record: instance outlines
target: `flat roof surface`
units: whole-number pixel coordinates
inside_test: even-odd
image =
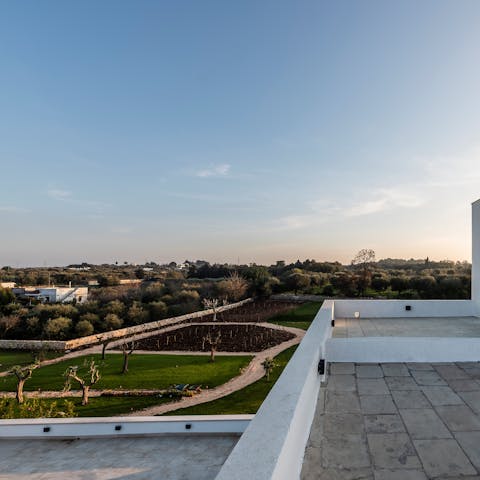
[[[203,436],[174,436],[84,439],[74,440],[47,440],[43,439],[21,440],[0,440],[0,479],[24,480],[37,479],[41,480],[108,479],[148,480],[156,479],[175,480],[213,480],[240,437],[235,435]]]
[[[480,337],[480,318],[476,317],[419,317],[415,318],[371,318],[349,319],[335,319],[335,325],[332,336],[336,338],[389,336],[398,337]]]
[[[305,454],[301,480],[375,480],[480,479],[480,362],[459,363],[395,363],[373,364],[331,363],[327,384],[320,389],[317,408]]]

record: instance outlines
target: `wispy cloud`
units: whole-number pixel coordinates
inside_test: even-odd
[[[231,164],[217,164],[219,165],[214,165],[206,169],[203,169],[195,172],[195,176],[202,178],[223,177],[227,177],[231,169]]]
[[[47,191],[47,195],[51,198],[57,200],[63,201],[70,198],[72,196],[72,192],[65,190],[52,188]]]
[[[393,188],[383,188],[372,192],[371,196],[360,200],[359,202],[343,209],[343,216],[353,217],[374,214],[397,208],[413,208],[418,207],[424,203],[424,197],[417,192],[410,191],[405,187],[397,187]]]
[[[12,214],[19,213],[29,213],[30,211],[31,210],[21,207],[19,207],[10,205],[2,206],[0,204],[0,212],[7,213],[14,213]]]
[[[341,199],[337,201],[324,199],[311,202],[306,205],[304,214],[283,216],[277,223],[279,228],[290,230],[304,228],[324,224],[333,219],[358,217],[376,214],[400,208],[413,208],[421,206],[425,200],[423,196],[409,187],[394,187],[377,189],[373,191],[365,193],[357,193],[350,199]]]

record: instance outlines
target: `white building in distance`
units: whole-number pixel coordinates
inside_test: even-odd
[[[86,302],[88,298],[88,287],[63,287],[49,286],[45,287],[27,286],[25,287],[20,287],[12,288],[12,292],[19,297],[24,297],[42,301],[46,303],[72,303],[70,302],[82,303]]]

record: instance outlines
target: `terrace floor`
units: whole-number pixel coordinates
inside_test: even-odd
[[[189,436],[173,437],[169,436],[64,440],[47,440],[43,439],[23,440],[0,440],[0,480],[81,480],[108,480],[118,479],[139,480],[164,479],[169,480],[213,480],[238,440],[239,436],[229,435],[220,436]]]
[[[320,389],[317,408],[305,454],[301,480],[425,480],[429,479],[480,480],[480,362],[460,363],[396,363],[373,364],[331,363],[327,384]]]
[[[418,317],[416,318],[375,318],[345,319],[336,319],[333,331],[332,338],[371,337],[380,337],[384,336],[401,337],[480,337],[480,318],[476,317]]]

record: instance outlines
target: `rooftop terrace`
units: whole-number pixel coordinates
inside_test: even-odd
[[[335,326],[332,333],[333,338],[378,337],[480,337],[480,323],[479,318],[471,316],[469,317],[458,317],[451,316],[447,317],[387,318],[335,319]]]
[[[329,365],[331,373],[325,386],[320,389],[316,411],[305,454],[301,476],[302,480],[398,480],[411,480],[477,478],[480,470],[480,372],[480,363],[476,362],[431,364],[419,363],[404,364],[400,363],[372,364],[335,363]]]
[[[215,477],[239,438],[236,434],[235,435],[203,436],[199,437],[183,436],[130,437],[126,438],[94,438],[51,440],[30,439],[26,440],[0,440],[0,479],[19,480],[82,480],[86,479],[107,480],[119,479],[140,480],[162,479],[183,480],[187,479],[210,480]]]

